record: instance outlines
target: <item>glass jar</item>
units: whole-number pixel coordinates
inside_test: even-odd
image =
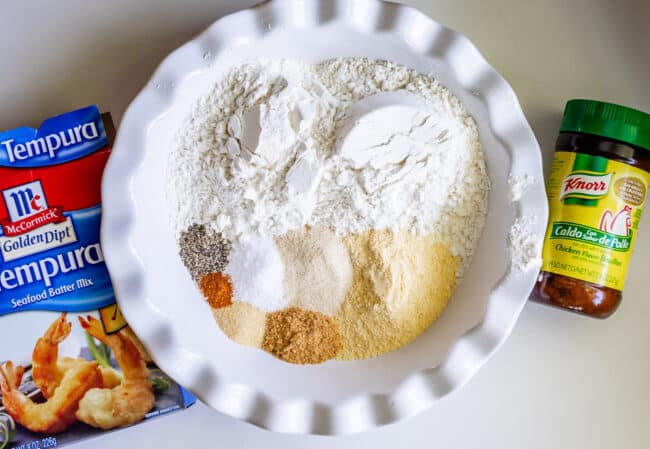
[[[547,187],[549,206],[549,223],[544,242],[542,268],[532,295],[532,300],[594,317],[605,318],[611,315],[620,303],[627,270],[650,180],[650,115],[627,107],[597,101],[580,99],[569,101],[566,106]]]

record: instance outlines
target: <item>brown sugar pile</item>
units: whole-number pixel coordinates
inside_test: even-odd
[[[297,364],[310,364],[321,363],[336,356],[342,346],[341,338],[334,320],[319,312],[308,311],[295,307],[291,307],[280,311],[271,313],[267,316],[266,327],[262,348],[284,361]]]
[[[228,306],[232,303],[233,290],[231,281],[229,276],[218,272],[209,273],[201,277],[199,284],[200,289],[210,306],[214,308],[220,308]]]
[[[407,231],[393,232],[372,230],[359,234],[349,235],[344,240],[350,254],[354,274],[352,287],[335,318],[341,332],[343,347],[336,357],[347,360],[369,358],[400,348],[409,343],[425,330],[442,312],[455,289],[458,258],[451,255],[447,246],[436,242],[434,236],[416,236]]]

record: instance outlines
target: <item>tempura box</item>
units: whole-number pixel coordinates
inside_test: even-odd
[[[190,406],[196,399],[156,367],[144,347],[126,323],[117,306],[99,240],[101,212],[100,183],[115,132],[109,114],[102,115],[95,105],[45,120],[38,130],[22,127],[0,133],[0,447],[33,449],[58,447]]]

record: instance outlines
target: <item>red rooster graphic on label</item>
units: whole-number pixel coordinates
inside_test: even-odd
[[[622,209],[615,214],[609,209],[605,210],[602,215],[600,220],[599,229],[612,234],[622,236],[629,236],[629,231],[632,225],[632,220],[631,213],[632,209],[629,205],[625,205]]]

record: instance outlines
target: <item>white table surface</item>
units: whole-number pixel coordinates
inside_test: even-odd
[[[75,447],[126,448],[130,447],[309,448],[420,448],[442,447],[485,448],[650,448],[650,283],[650,220],[647,212],[637,240],[622,307],[607,321],[588,319],[529,303],[509,340],[466,387],[412,420],[359,435],[340,438],[289,436],[274,434],[220,415],[200,404],[184,412],[160,418]],[[164,0],[59,1],[7,0],[0,2],[0,130],[25,124],[38,125],[43,118],[94,102],[112,112],[118,123],[123,111],[165,55],[224,14],[249,5],[255,1],[217,0],[179,1]],[[548,168],[565,100],[581,96],[611,101],[650,111],[650,3],[646,0],[436,0],[406,1],[418,7],[439,21],[469,36],[491,64],[511,83],[540,142]]]

